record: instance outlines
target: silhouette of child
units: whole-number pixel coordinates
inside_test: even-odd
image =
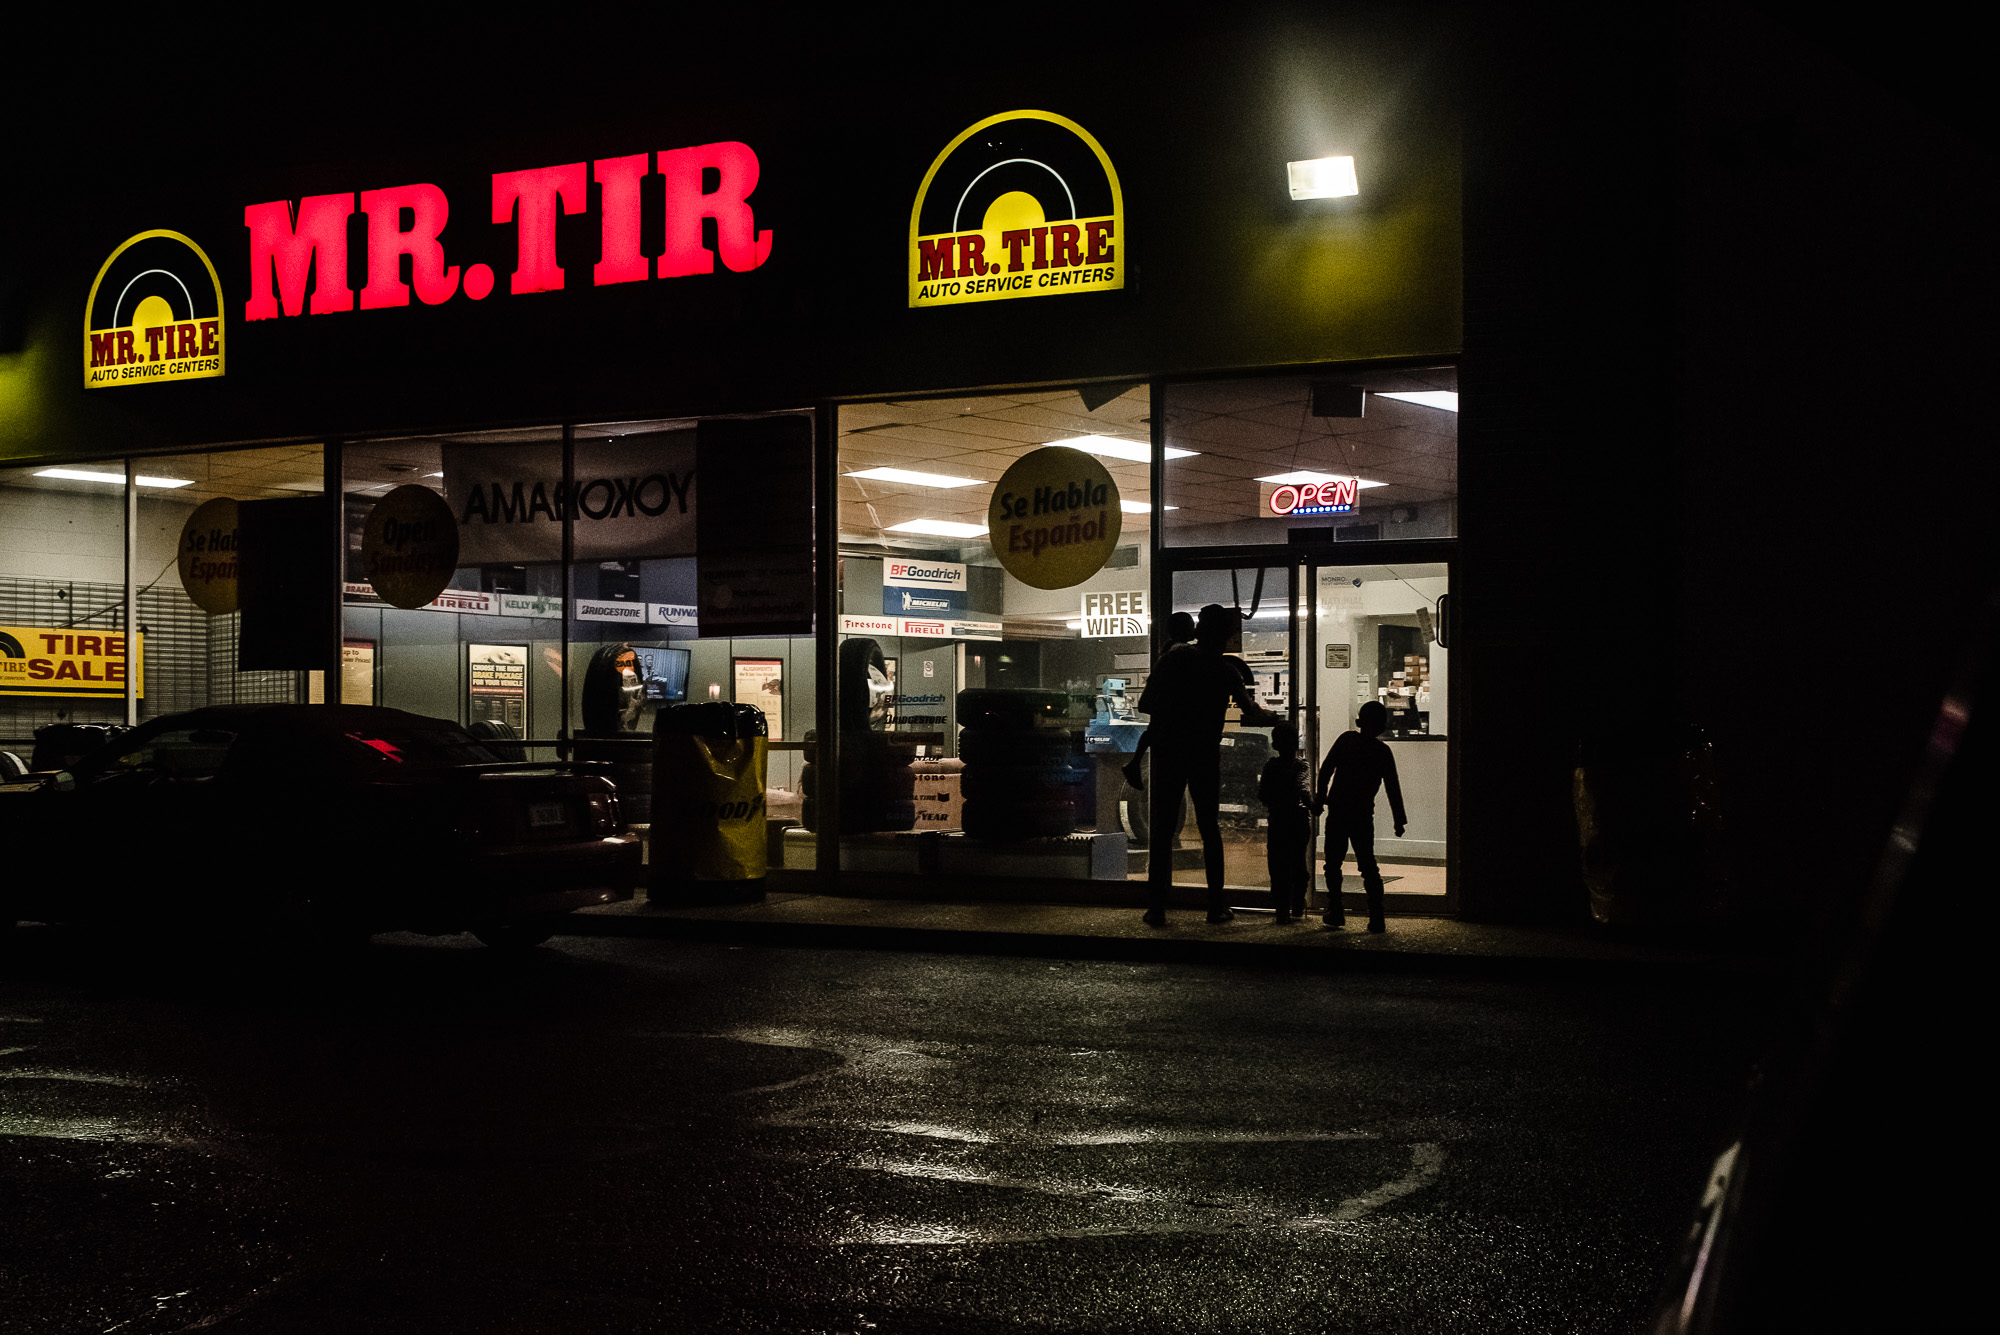
[[[1303,920],[1308,877],[1308,845],[1311,834],[1310,817],[1317,806],[1312,787],[1311,764],[1298,754],[1298,730],[1288,720],[1272,726],[1273,757],[1263,766],[1257,794],[1267,810],[1267,862],[1277,925],[1288,925],[1295,916]]]
[[[1367,897],[1370,932],[1385,932],[1383,880],[1374,855],[1374,798],[1378,787],[1386,787],[1397,838],[1404,834],[1406,818],[1393,754],[1379,736],[1387,725],[1387,710],[1379,701],[1368,701],[1360,707],[1356,721],[1358,731],[1347,731],[1333,743],[1321,767],[1317,792],[1326,814],[1328,904],[1321,921],[1330,928],[1346,925],[1341,898],[1341,869],[1347,845],[1351,843]]]

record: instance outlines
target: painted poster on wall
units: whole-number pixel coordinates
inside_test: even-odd
[[[741,704],[752,704],[762,710],[766,717],[770,740],[774,742],[783,740],[782,729],[783,661],[779,659],[736,658],[732,660],[734,680],[734,702]]]
[[[528,646],[475,644],[468,644],[468,722],[493,721],[504,723],[522,737],[527,737],[527,674]]]
[[[342,645],[341,670],[341,703],[351,705],[375,706],[375,669],[376,645],[374,641],[362,639],[344,639]]]
[[[679,430],[592,440],[580,437],[574,444],[574,556],[581,561],[693,555],[696,549],[695,431]],[[562,485],[560,449],[548,446],[450,446],[444,450],[445,494],[459,525],[462,565],[477,565],[561,560],[561,522],[570,500]]]

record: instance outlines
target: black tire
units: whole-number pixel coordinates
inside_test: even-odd
[[[1152,767],[1150,752],[1141,762],[1143,774],[1148,786],[1145,790],[1138,790],[1127,785],[1124,790],[1126,823],[1135,847],[1152,847],[1151,794]],[[1168,833],[1167,841],[1170,845],[1186,826],[1188,815],[1188,802],[1184,793],[1173,830]]]
[[[1066,768],[1045,766],[1009,766],[987,765],[966,769],[961,775],[961,792],[967,800],[993,799],[1002,802],[1049,802],[1071,800]]]
[[[960,757],[969,767],[984,763],[1019,764],[1035,759],[1067,758],[1071,750],[1071,738],[1067,732],[1042,730],[1013,732],[982,728],[965,728],[959,736]]]
[[[490,925],[473,929],[472,934],[489,948],[506,951],[526,950],[544,944],[555,934],[558,918],[528,918],[520,922]]]
[[[962,727],[1024,733],[1040,722],[1062,720],[1068,716],[1069,698],[1064,692],[978,688],[961,691],[956,698],[956,717]]]

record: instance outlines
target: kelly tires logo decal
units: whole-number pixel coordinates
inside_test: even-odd
[[[83,354],[85,387],[94,388],[215,377],[225,374],[224,331],[221,289],[215,269],[206,254],[187,236],[169,230],[152,230],[130,237],[111,254],[97,274],[86,305]]]
[[[1126,263],[1122,194],[1115,170],[1099,143],[1077,123],[1047,111],[1014,111],[984,119],[957,136],[930,166],[912,208],[909,242],[909,306],[917,307],[1118,289],[1124,286]]]

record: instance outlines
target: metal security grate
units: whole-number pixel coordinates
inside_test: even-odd
[[[235,671],[239,614],[215,615],[202,611],[177,587],[157,585],[139,592],[138,609],[144,641],[144,696],[140,702],[141,720],[211,704],[300,702],[305,698],[302,673],[287,671]],[[123,587],[119,584],[0,577],[0,624],[65,628],[80,625],[109,632],[124,629]],[[125,715],[121,699],[79,700],[9,696],[0,698],[0,747],[27,754],[36,729],[57,722],[121,724]]]

